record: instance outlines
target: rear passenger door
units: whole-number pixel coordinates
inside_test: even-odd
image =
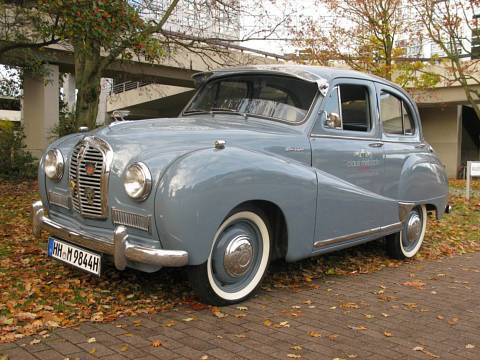
[[[416,108],[409,98],[400,91],[390,86],[377,83],[376,85],[379,103],[380,121],[382,132],[382,139],[385,157],[385,177],[383,195],[395,199],[400,199],[405,200],[401,194],[405,193],[406,189],[402,189],[401,179],[403,169],[412,169],[410,165],[405,168],[405,163],[409,160],[410,155],[424,151],[425,144],[420,142],[420,127],[418,123],[418,116]]]

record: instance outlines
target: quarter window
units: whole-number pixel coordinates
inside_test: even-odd
[[[410,111],[405,103],[397,97],[387,92],[382,91],[380,96],[380,115],[384,133],[392,135],[414,135],[414,128]]]

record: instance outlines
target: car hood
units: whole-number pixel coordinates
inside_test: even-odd
[[[157,159],[162,158],[177,157],[192,151],[213,146],[216,140],[225,140],[228,146],[236,146],[258,150],[267,150],[267,147],[280,143],[283,137],[301,137],[302,132],[294,126],[266,120],[246,119],[237,115],[207,115],[205,116],[190,116],[178,118],[171,118],[116,122],[107,126],[88,133],[87,135],[96,136],[103,139],[109,143],[114,153],[114,166],[119,169],[124,169],[127,164],[136,161],[152,162],[163,161]]]

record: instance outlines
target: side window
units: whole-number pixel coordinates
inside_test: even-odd
[[[341,117],[343,126],[343,130],[366,132],[370,131],[370,114],[369,103],[368,88],[361,85],[354,85],[346,84],[340,86]]]
[[[334,128],[337,130],[342,130],[362,132],[368,132],[371,128],[371,116],[369,102],[369,91],[367,87],[362,85],[342,84],[333,88],[324,102],[324,114],[320,121],[317,122],[313,130],[314,133],[320,129],[321,125],[326,122],[326,118],[331,114],[339,115],[340,125]]]
[[[414,127],[412,118],[410,112],[404,102],[397,97],[387,92],[382,91],[380,97],[380,116],[383,127],[384,134],[397,135],[414,135]]]

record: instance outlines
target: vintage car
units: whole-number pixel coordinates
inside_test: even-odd
[[[411,258],[418,252],[424,238],[428,210],[439,218],[450,209],[447,203],[448,187],[445,169],[432,148],[423,138],[419,113],[414,102],[401,88],[380,78],[348,70],[290,65],[268,65],[224,69],[195,75],[198,91],[179,117],[136,121],[118,121],[99,129],[63,137],[50,145],[40,162],[39,181],[41,200],[33,204],[33,232],[38,236],[43,228],[49,232],[48,255],[99,276],[106,261],[112,261],[117,270],[131,268],[151,273],[165,267],[187,267],[192,286],[204,302],[220,305],[238,302],[250,296],[259,286],[272,259],[283,259],[289,262],[346,248],[380,238],[385,239],[387,253],[396,258]]]

